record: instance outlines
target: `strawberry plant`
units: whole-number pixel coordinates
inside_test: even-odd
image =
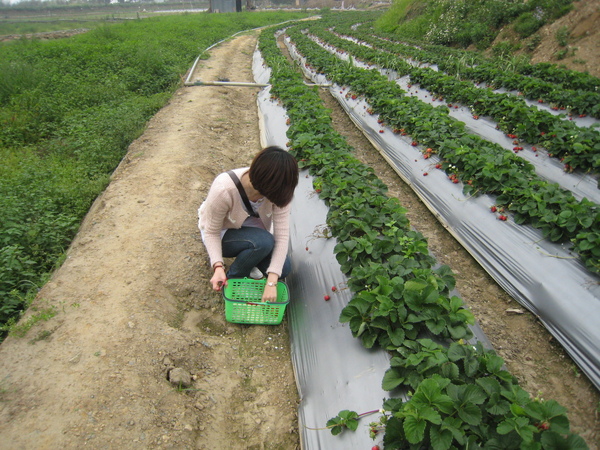
[[[357,68],[342,61],[325,50],[298,30],[291,29],[289,33],[299,50],[311,61],[311,65],[321,71],[330,74],[332,81],[342,85],[348,85],[366,98],[370,105],[390,127],[405,130],[417,141],[432,149],[449,164],[457,168],[461,176],[455,171],[452,175],[452,181],[458,183],[461,179],[470,180],[464,186],[467,193],[475,191],[499,196],[507,207],[511,205],[511,194],[519,192],[530,198],[536,198],[536,190],[543,186],[555,191],[553,196],[545,197],[543,202],[536,201],[529,204],[535,206],[535,210],[517,211],[519,223],[526,223],[541,229],[546,237],[554,241],[571,241],[575,251],[579,252],[576,236],[594,229],[600,218],[596,205],[587,201],[577,202],[569,192],[562,190],[555,190],[550,183],[538,179],[532,166],[511,152],[506,151],[499,146],[474,135],[466,134],[464,124],[453,119],[441,108],[437,108],[411,97],[404,96],[404,91],[394,83],[388,81],[374,69],[368,70]],[[585,217],[592,218],[581,221],[558,219],[553,204],[563,204],[563,209],[574,209],[584,213]],[[578,254],[590,271],[598,271],[598,259],[591,252],[583,250]],[[551,135],[552,140],[558,138],[564,132]]]
[[[385,187],[374,173],[351,156],[352,148],[331,128],[331,121],[315,90],[303,85],[302,76],[287,63],[271,33],[263,32],[258,47],[272,70],[271,81],[273,89],[291,119],[288,134],[290,150],[313,175],[321,190],[319,196],[329,207],[327,224],[337,241],[334,251],[353,296],[340,315],[340,321],[348,323],[352,333],[367,347],[382,347],[392,354],[390,367],[382,381],[384,389],[411,389],[413,393],[406,399],[389,399],[385,402],[380,420],[370,425],[371,436],[384,432],[384,445],[389,448],[446,448],[485,445],[497,448],[539,448],[539,442],[570,442],[576,445],[584,441],[569,432],[564,411],[534,408],[528,395],[505,369],[503,360],[492,351],[462,343],[473,336],[469,326],[475,320],[460,298],[450,295],[456,280],[447,266],[436,267],[423,236],[411,229],[404,210],[397,200],[387,197]],[[406,123],[395,128],[418,131],[414,139],[439,152],[441,147],[416,126],[421,122],[429,124],[429,130],[434,130],[438,124],[430,119],[432,109],[421,115],[422,106],[415,101],[405,101],[398,93],[397,86],[347,63],[333,63],[329,56],[312,46],[294,26],[287,31],[308,59],[310,66],[352,86],[352,90],[369,99],[372,109],[385,112],[387,107],[404,116]],[[326,424],[336,435],[345,429],[356,429],[362,415],[346,409]],[[456,164],[444,162],[445,167],[458,173],[470,166],[457,157]],[[469,153],[472,146],[453,145],[450,139],[447,147],[459,154]],[[461,126],[448,122],[444,133],[461,132]],[[508,172],[503,179],[509,184],[512,179]],[[394,114],[384,115],[384,121],[395,118]],[[436,339],[422,339],[426,333]]]

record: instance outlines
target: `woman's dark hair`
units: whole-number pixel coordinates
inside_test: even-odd
[[[299,175],[298,165],[296,159],[286,151],[277,146],[270,146],[259,152],[254,158],[251,164],[249,172],[249,176],[252,186],[273,203],[279,207],[284,207],[292,201],[294,191],[298,183]]]

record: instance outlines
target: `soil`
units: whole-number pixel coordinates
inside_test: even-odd
[[[181,86],[170,101],[149,123],[145,132],[130,147],[106,191],[95,201],[68,253],[64,263],[41,290],[24,321],[52,307],[57,315],[36,322],[24,337],[8,337],[0,347],[0,449],[113,448],[300,449],[297,419],[298,398],[290,355],[287,324],[264,326],[230,324],[225,320],[222,296],[210,289],[211,270],[198,232],[196,211],[217,173],[246,165],[260,148],[256,88],[243,86]],[[471,307],[487,337],[525,389],[533,395],[556,400],[567,408],[573,431],[585,438],[591,449],[600,449],[600,394],[532,314],[510,314],[509,310],[523,309],[501,289],[444,228],[371,145],[325,90],[321,92],[327,107],[332,110],[333,124],[355,149],[358,158],[371,166],[407,210],[412,226],[427,236],[432,254],[453,269],[461,297]],[[252,82],[251,62],[257,35],[250,32],[213,48],[209,59],[200,62],[191,80]]]

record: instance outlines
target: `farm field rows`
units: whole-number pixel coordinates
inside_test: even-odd
[[[469,339],[472,335],[458,324],[474,323],[464,309],[461,300],[452,296],[448,305],[449,310],[445,313],[435,309],[445,302],[439,296],[446,296],[453,277],[448,273],[441,284],[439,280],[427,289],[427,276],[419,271],[431,266],[431,261],[421,260],[418,254],[427,254],[426,247],[419,247],[419,236],[410,236],[411,232],[406,229],[398,235],[398,224],[404,223],[394,208],[384,203],[380,205],[378,198],[383,198],[377,181],[369,181],[369,174],[358,167],[355,173],[345,165],[352,167],[354,163],[346,161],[347,157],[341,149],[344,145],[318,127],[320,133],[326,135],[317,137],[306,131],[306,117],[317,117],[316,111],[306,112],[308,99],[301,95],[303,106],[291,102],[287,112],[291,121],[289,136],[291,149],[299,155],[305,166],[315,170],[315,174],[319,174],[315,182],[315,189],[331,208],[328,224],[333,234],[338,240],[336,251],[343,272],[349,275],[349,287],[355,291],[356,295],[342,314],[341,320],[349,323],[354,335],[360,338],[366,347],[371,347],[376,343],[382,347],[401,354],[392,359],[392,367],[383,380],[384,388],[393,389],[400,385],[409,385],[416,390],[425,369],[415,369],[420,375],[415,379],[410,365],[426,364],[427,370],[431,370],[436,365],[446,378],[459,377],[458,373],[449,374],[447,364],[458,369],[454,362],[463,358],[454,356],[440,356],[439,352],[445,353],[443,347],[434,346],[426,351],[438,352],[435,356],[431,355],[428,359],[418,347],[431,345],[417,339],[425,331],[455,340]],[[353,64],[334,62],[335,57],[323,49],[319,50],[314,42],[303,34],[304,27],[300,26],[286,31],[294,45],[306,59],[302,63],[308,68],[341,86],[350,86],[346,97],[364,95],[375,110],[381,105],[388,106],[395,102],[401,103],[399,91],[393,89],[387,81],[355,68]],[[428,419],[423,417],[417,420],[418,424],[409,420],[405,422],[393,420],[400,417],[405,419],[411,415],[405,409],[404,413],[392,414],[393,436],[389,438],[388,444],[405,440],[415,443],[425,441],[432,445],[425,430]],[[431,439],[440,439],[436,444],[442,448],[452,440],[449,424],[440,422],[437,413],[429,426],[432,434]],[[525,440],[536,439],[521,430],[509,427],[508,423],[515,425],[514,418],[503,421],[499,419],[503,425],[497,429],[500,436],[493,437],[490,442],[503,442],[502,439],[514,439],[516,434]],[[416,264],[421,269],[408,269],[396,260],[393,265],[400,264],[403,279],[398,286],[398,279],[391,276],[398,267],[391,269],[387,260],[400,255]],[[273,81],[275,95],[281,98],[288,88],[297,98],[299,89],[289,86],[290,81],[281,82]],[[406,122],[393,123],[389,125],[400,133],[404,133],[404,128],[411,129],[405,123],[413,124],[424,119],[416,119],[405,112]],[[434,124],[434,130],[429,129],[430,137],[425,133],[418,137],[414,137],[413,146],[418,146],[417,139],[433,147],[435,140],[430,136],[436,132],[440,135]],[[591,220],[584,227],[597,228],[597,214],[595,206],[590,202],[583,201],[590,210]],[[475,172],[480,172],[483,165],[472,164],[473,175],[463,177],[469,180],[468,186],[475,184]],[[509,156],[516,168],[531,169],[519,159]],[[475,428],[482,423],[482,419],[463,419]],[[424,390],[437,389],[439,394],[446,385],[438,385],[435,389],[426,382],[427,386]],[[412,243],[411,247],[402,249],[396,245],[401,242],[407,244],[407,240]],[[421,330],[415,325],[417,315],[424,321]],[[346,414],[335,419],[343,425],[348,418]],[[494,194],[494,183],[490,179],[486,187]],[[415,362],[411,362],[410,352],[415,352],[419,355]],[[405,311],[407,306],[418,309],[418,314]],[[391,122],[395,119],[389,113],[382,122]],[[357,220],[360,216],[366,224],[354,222],[352,218],[356,214]],[[349,199],[365,198],[357,206]],[[459,180],[459,174],[457,170],[453,176],[455,185]],[[432,150],[429,146],[428,152],[424,152],[426,160],[431,156]],[[528,429],[537,435],[541,428],[533,427]],[[373,216],[368,212],[372,208],[381,212]],[[412,278],[409,273],[416,278],[416,284],[404,281]],[[507,184],[506,180],[498,178],[495,183]],[[394,410],[397,405],[390,403],[386,407]],[[386,246],[387,236],[395,236],[390,242]],[[423,300],[415,301],[415,296],[424,295]],[[498,218],[502,221],[507,219],[501,212]],[[453,391],[453,400],[458,401],[457,393]],[[488,414],[493,409],[490,404],[486,408]],[[382,270],[387,273],[386,279],[380,275]],[[494,410],[493,415],[501,414],[500,409]],[[550,445],[546,435],[543,439],[546,445]],[[455,165],[445,162],[447,169]],[[402,106],[411,106],[408,99]],[[327,118],[322,118],[324,130]],[[402,312],[395,311],[395,307],[402,308]],[[476,191],[474,189],[466,189],[467,193]],[[486,389],[476,382],[480,387],[473,390]],[[514,176],[516,171],[513,169],[509,175]],[[477,148],[474,146],[468,149],[472,152]],[[420,343],[407,345],[407,341]],[[524,425],[523,416],[518,420]],[[389,297],[397,298],[397,304]],[[399,108],[392,110],[398,115]],[[452,130],[450,125],[443,131]],[[505,207],[509,205],[500,205],[493,208]],[[372,262],[367,270],[367,261]],[[411,351],[402,348],[405,344]],[[437,358],[435,365],[431,358]],[[458,160],[450,160],[457,165]],[[380,115],[385,108],[378,110]],[[570,194],[566,193],[564,198],[568,198]],[[573,437],[572,446],[577,438]],[[412,115],[418,109],[413,108]],[[347,175],[345,179],[339,173]],[[429,308],[429,314],[423,313]],[[462,311],[466,315],[460,318]],[[450,314],[447,319],[443,314]],[[466,148],[470,142],[465,141]],[[484,368],[486,363],[480,361]],[[275,66],[280,70],[278,62]],[[444,277],[438,273],[436,277]],[[479,432],[471,430],[475,435]],[[510,152],[503,153],[511,156]],[[501,391],[494,391],[499,395]],[[376,274],[379,269],[379,278]]]
[[[327,19],[306,34],[307,24],[286,29],[289,53],[312,59],[304,73],[320,83],[340,76],[330,94],[306,86],[296,64],[291,64],[271,28],[261,35],[259,47],[271,74],[273,101],[286,107],[289,147],[314,178],[313,195],[322,199],[329,210],[325,236],[335,236],[337,261],[353,297],[341,316],[342,325],[366,347],[384,347],[394,357],[381,385],[387,391],[412,392],[404,404],[397,399],[384,403],[386,413],[357,421],[353,413],[343,412],[329,424],[336,432],[360,424],[359,433],[366,433],[368,419],[376,422],[371,431],[391,448],[401,448],[409,442],[440,448],[485,441],[506,447],[519,442],[593,449],[600,429],[594,403],[598,393],[554,342],[540,342],[539,356],[531,348],[538,339],[546,340],[538,316],[520,311],[512,320],[506,309],[517,311],[506,293],[490,294],[499,288],[479,269],[464,269],[461,245],[436,247],[444,263],[439,265],[422,230],[437,227],[439,234],[448,234],[423,204],[424,196],[408,192],[434,180],[463,204],[480,201],[495,230],[527,228],[536,211],[511,212],[508,204],[488,200],[499,193],[483,193],[523,169],[527,174],[511,191],[533,184],[541,190],[558,180],[561,186],[550,190],[556,208],[566,205],[576,213],[564,215],[557,226],[550,216],[536,219],[550,239],[540,244],[547,251],[562,246],[571,263],[590,280],[597,276],[594,236],[587,236],[588,248],[577,237],[592,217],[590,228],[597,227],[596,203],[585,201],[596,173],[581,174],[582,166],[593,163],[594,130],[590,116],[572,120],[591,131],[582,133],[581,152],[566,172],[563,162],[554,157],[553,168],[541,171],[531,146],[506,129],[493,130],[504,156],[487,165],[507,164],[501,179],[477,179],[477,166],[486,155],[463,163],[464,151],[485,143],[489,131],[473,137],[470,124],[495,124],[454,100],[448,113],[436,113],[431,105],[447,103],[435,98],[423,116],[418,101],[434,95],[398,72],[379,79],[362,78],[360,56],[352,51],[362,47],[369,32],[360,36],[351,19],[343,33],[325,35]],[[245,88],[202,88],[180,89],[132,145],[104,195],[96,203],[64,265],[41,292],[21,330],[25,339],[11,336],[3,349],[2,415],[14,418],[3,425],[3,433],[25,443],[41,432],[49,441],[78,445],[97,443],[150,447],[228,445],[219,431],[226,428],[230,445],[261,445],[267,438],[287,449],[297,445],[293,387],[286,348],[286,323],[280,328],[231,326],[222,317],[222,299],[203,285],[210,278],[190,214],[218,171],[245,163],[255,149],[252,91]],[[221,59],[200,61],[202,79],[248,81],[249,38],[222,43]],[[406,91],[415,128],[393,125],[393,115],[368,110],[379,89],[396,97],[398,86]],[[475,320],[498,332],[504,323],[520,321],[522,329],[498,348],[505,360],[481,344],[473,334]],[[433,130],[442,119],[449,136],[462,141],[457,153],[449,142],[443,153],[416,127],[427,120]],[[177,365],[194,374],[192,389],[170,393],[165,375]],[[395,168],[393,158],[383,152],[387,139],[405,155],[416,176],[412,181]],[[76,130],[87,137],[62,143],[79,146],[96,140],[91,112]],[[478,315],[486,306],[476,304],[479,294],[485,303],[498,296],[497,317]],[[340,65],[328,56],[344,41],[353,48],[335,53],[354,62]],[[474,286],[465,303],[453,288]],[[38,365],[47,367],[47,380],[33,380]],[[165,97],[157,94],[148,108],[153,115]],[[60,395],[56,379],[69,383],[69,391]],[[160,63],[141,54],[141,61],[156,69]],[[105,29],[98,32],[110,41],[120,35]],[[34,431],[18,436],[19,422]],[[64,418],[53,414],[55,405],[62,405]],[[507,249],[507,272],[515,272]],[[538,142],[544,161],[553,160]],[[565,367],[566,386],[556,368]],[[390,106],[383,96],[377,106]],[[541,107],[553,116],[561,112]],[[19,373],[22,387],[13,383]],[[538,357],[548,357],[547,368]],[[399,54],[387,61],[401,61]]]

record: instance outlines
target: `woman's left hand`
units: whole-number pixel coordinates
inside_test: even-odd
[[[278,276],[275,274],[269,273],[263,294],[262,298],[262,302],[277,302],[277,288]],[[273,284],[273,286],[269,286],[269,283]]]

